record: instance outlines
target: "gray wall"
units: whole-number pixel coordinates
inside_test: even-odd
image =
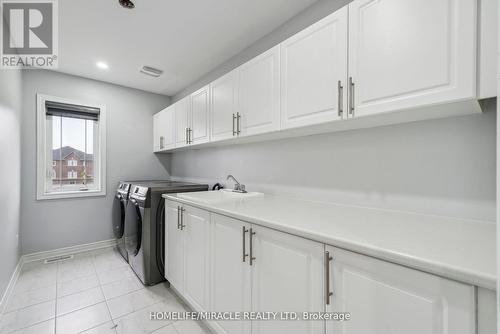
[[[249,191],[262,191],[267,193],[366,206],[476,219],[495,220],[495,182],[496,114],[493,106],[483,114],[357,130],[274,141],[179,152],[172,155],[171,173],[175,179],[225,183],[225,175],[234,174],[239,181],[247,185]]]
[[[258,55],[276,45],[315,22],[325,17],[350,2],[350,0],[320,0],[312,5],[285,23],[277,29],[270,33],[222,64],[203,76],[195,82],[173,96],[172,102],[176,101],[200,88]]]
[[[0,195],[0,212],[2,212],[2,218],[0,222],[0,298],[2,297],[13,273],[19,258],[19,244],[18,240],[20,221],[20,179],[21,157],[21,127],[20,123],[21,115],[21,75],[20,71],[12,70],[2,70],[0,74],[0,181],[2,188]]]
[[[153,140],[152,131],[152,115],[168,105],[170,98],[163,96],[101,82],[49,71],[32,70],[24,72],[23,81],[22,146],[22,188],[21,245],[23,254],[109,239],[113,237],[111,226],[111,210],[114,193],[118,181],[125,179],[168,178],[169,155],[157,156],[152,153]],[[37,92],[61,97],[105,104],[107,109],[107,196],[101,197],[36,201],[36,96]]]

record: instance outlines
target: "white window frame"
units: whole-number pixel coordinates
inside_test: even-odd
[[[79,101],[37,93],[37,98],[37,190],[37,200],[73,198],[85,197],[106,196],[106,131],[107,127],[106,122],[106,106],[87,101]],[[46,116],[46,101],[87,106],[100,109],[98,132],[98,143],[99,151],[97,154],[99,158],[96,165],[94,162],[94,177],[98,175],[99,185],[98,189],[82,191],[48,192],[46,189],[46,173],[51,172],[47,166],[51,165],[52,155],[52,143],[49,143],[49,150],[47,144],[46,131],[47,127]]]
[[[68,173],[67,178],[70,179],[77,179],[78,177],[78,175],[76,171],[72,170],[70,171],[68,171]]]
[[[78,161],[74,159],[69,159],[71,160],[68,160],[67,166],[71,167],[71,166],[75,167],[78,166]],[[71,165],[70,163],[71,161]]]

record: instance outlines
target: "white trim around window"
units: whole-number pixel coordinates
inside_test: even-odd
[[[80,101],[52,96],[38,93],[37,96],[37,183],[37,200],[58,199],[81,197],[106,196],[106,131],[107,127],[106,122],[106,106],[87,101]],[[99,108],[99,124],[97,133],[94,133],[94,140],[98,141],[99,152],[93,154],[98,154],[98,158],[94,164],[94,175],[99,181],[99,187],[96,189],[81,191],[80,190],[59,192],[48,192],[46,189],[46,174],[49,172],[47,166],[50,166],[50,173],[52,173],[52,162],[48,160],[48,156],[52,161],[52,143],[47,143],[46,137],[48,124],[46,120],[46,101],[85,106]]]

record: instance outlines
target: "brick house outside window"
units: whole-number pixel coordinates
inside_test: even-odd
[[[54,185],[63,184],[77,184],[86,185],[94,183],[94,173],[93,154],[88,154],[69,146],[65,146],[59,149],[53,149],[52,154],[52,163],[53,169],[52,176],[52,181]]]

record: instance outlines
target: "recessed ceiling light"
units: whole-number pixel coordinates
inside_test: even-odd
[[[109,68],[108,64],[104,62],[100,61],[96,63],[96,66],[101,69],[104,69],[105,70]]]

